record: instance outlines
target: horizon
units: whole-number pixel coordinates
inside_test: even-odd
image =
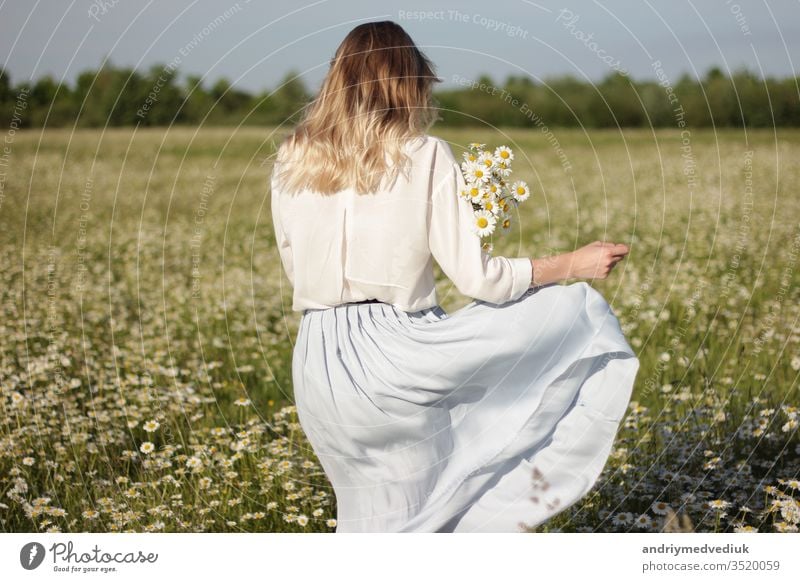
[[[659,60],[667,76],[674,81],[683,76],[698,80],[716,66],[727,76],[743,68],[760,78],[798,78],[793,61],[800,56],[800,19],[796,18],[798,5],[785,0],[768,4],[750,0],[721,0],[718,5],[696,5],[692,2],[627,4],[620,1],[602,3],[583,0],[555,4],[524,1],[490,11],[475,0],[459,3],[443,2],[434,6],[417,0],[405,3],[401,9],[383,0],[366,7],[341,0],[322,0],[282,9],[241,0],[225,5],[205,0],[154,6],[152,0],[135,2],[76,0],[66,7],[54,0],[41,0],[32,7],[18,0],[13,0],[0,7],[0,46],[6,57],[1,64],[14,84],[48,77],[72,87],[81,71],[98,70],[105,62],[116,68],[131,68],[142,73],[155,65],[178,61],[179,80],[200,75],[206,87],[226,78],[236,89],[256,93],[275,87],[293,69],[310,91],[315,92],[328,69],[328,61],[348,30],[360,21],[393,20],[405,28],[422,51],[435,63],[441,90],[458,88],[451,80],[455,74],[472,79],[488,73],[495,81],[523,75],[538,83],[546,79],[570,76],[583,81],[599,82],[611,72],[624,70],[636,82],[658,81],[651,64]]]

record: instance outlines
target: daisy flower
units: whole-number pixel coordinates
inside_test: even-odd
[[[477,162],[469,162],[465,172],[470,182],[482,185],[488,183],[490,176],[490,172],[482,165]]]
[[[514,160],[514,156],[513,152],[509,147],[505,146],[500,146],[495,149],[494,153],[494,157],[497,162],[504,162],[507,164]]]
[[[465,191],[465,198],[471,202],[478,203],[482,199],[486,192],[483,188],[473,185]]]
[[[203,463],[201,459],[197,457],[190,457],[186,462],[186,466],[191,469],[197,469],[201,468]]]
[[[633,519],[633,515],[629,512],[620,512],[615,515],[611,522],[617,525],[627,525],[631,523]]]
[[[491,213],[496,216],[501,210],[499,206],[496,202],[494,198],[488,195],[485,195],[480,202],[481,207],[485,210]]]
[[[148,441],[144,441],[140,446],[140,451],[145,454],[149,454],[155,450],[155,447],[153,443]]]
[[[471,142],[468,147],[472,150],[481,150],[485,148],[485,144],[480,143],[476,142]]]
[[[303,526],[307,525],[308,521],[309,521],[307,516],[303,514],[301,514],[296,517],[296,521],[298,525]]]
[[[478,158],[478,157],[476,153],[472,151],[468,151],[463,153],[464,164],[463,162],[462,167],[462,168],[467,164],[471,162],[476,162]]]
[[[637,517],[635,523],[638,528],[643,529],[648,529],[652,526],[653,522],[652,518],[646,514],[642,514]]]
[[[481,237],[489,235],[493,233],[496,225],[496,219],[492,213],[486,210],[480,210],[475,213],[473,228],[476,233]]]
[[[495,175],[502,179],[503,178],[507,178],[512,172],[512,170],[509,163],[505,161],[495,161],[494,171]]]
[[[483,166],[487,171],[491,172],[496,162],[493,156],[488,152],[483,152],[478,156],[477,163]]]
[[[750,525],[746,525],[740,524],[741,525],[737,525],[734,529],[734,533],[745,533],[758,532],[757,528],[754,527]]]
[[[652,504],[651,508],[654,513],[658,515],[666,515],[668,510],[670,509],[670,505],[662,501],[658,501]]]
[[[143,425],[143,429],[147,432],[153,432],[159,428],[160,424],[155,420],[150,420]]]
[[[528,199],[530,195],[530,191],[528,185],[523,181],[518,181],[513,184],[511,189],[513,197],[519,202],[522,202]]]
[[[329,527],[335,527],[337,524],[337,520],[332,518],[333,519],[329,519],[326,521],[326,525]]]
[[[730,502],[719,499],[715,499],[708,502],[708,506],[713,509],[719,510],[723,510],[729,507],[731,504]]]

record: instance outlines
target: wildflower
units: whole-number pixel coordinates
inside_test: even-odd
[[[303,514],[301,514],[297,516],[296,520],[298,524],[299,525],[304,527],[308,522],[309,521],[307,516]]]
[[[509,147],[505,146],[500,146],[495,149],[494,154],[495,159],[499,161],[504,161],[509,162],[514,160],[514,156],[513,152]]]
[[[32,457],[25,457],[22,459],[22,463],[27,466],[32,466],[35,462],[34,458]]]
[[[668,510],[672,509],[668,504],[662,501],[659,501],[652,504],[651,508],[654,513],[658,515],[666,515]]]
[[[615,515],[611,522],[617,525],[627,525],[631,523],[633,519],[633,515],[629,512],[620,512]]]
[[[486,184],[489,180],[491,176],[490,172],[482,165],[476,161],[474,162],[467,162],[464,169],[466,176],[470,183],[477,184]]]
[[[793,524],[800,522],[800,505],[793,499],[787,499],[783,504],[781,508],[781,517],[787,522]]]
[[[140,451],[145,454],[149,454],[155,450],[155,447],[153,443],[148,441],[144,441],[140,446]]]
[[[709,501],[708,504],[709,507],[716,510],[723,510],[729,507],[731,504],[730,502],[720,499],[714,499],[716,500]]]
[[[653,524],[652,518],[646,514],[642,514],[636,518],[636,526],[641,529],[649,529]]]
[[[519,202],[523,202],[529,198],[530,194],[530,190],[527,184],[523,181],[516,181],[512,186],[511,191],[514,198],[516,200]]]
[[[484,167],[487,171],[491,172],[496,163],[496,161],[490,152],[482,152],[478,157],[476,162]]]
[[[473,230],[479,237],[487,236],[493,233],[497,222],[495,216],[490,212],[486,210],[480,210],[474,213],[475,219],[474,217]]]
[[[193,470],[199,470],[203,465],[203,461],[198,457],[194,456],[189,458],[186,462],[187,467]]]
[[[329,519],[326,521],[326,525],[329,527],[335,527],[337,524],[337,520],[332,518],[333,519]]]
[[[154,420],[150,420],[144,424],[142,428],[147,432],[152,432],[156,431],[159,427],[160,425],[158,421]]]

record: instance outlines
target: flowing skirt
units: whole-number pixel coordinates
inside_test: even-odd
[[[605,465],[621,421],[628,406],[639,362],[624,336],[617,319],[602,295],[584,281],[568,285],[554,284],[529,289],[521,298],[500,305],[476,300],[449,314],[439,306],[409,313],[387,303],[347,303],[326,309],[304,310],[293,354],[292,369],[297,417],[334,490],[337,504],[337,532],[515,532],[540,524],[571,506],[591,490]]]

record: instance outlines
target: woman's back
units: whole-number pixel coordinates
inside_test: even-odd
[[[473,214],[470,203],[458,194],[467,187],[449,144],[439,138],[426,135],[408,140],[405,145],[409,163],[406,172],[400,172],[393,180],[385,179],[375,193],[358,194],[353,187],[325,195],[306,189],[293,193],[283,192],[274,172],[272,180],[272,210],[276,236],[284,269],[294,288],[292,310],[328,308],[340,304],[374,298],[409,312],[438,305],[432,261],[436,261],[461,292],[471,297],[499,304],[520,297],[531,285],[532,266],[528,258],[489,257],[481,248],[480,240],[472,231]]]
[[[490,256],[483,251],[480,237],[473,231],[475,216],[460,165],[446,141],[427,135],[432,116],[430,89],[435,77],[430,64],[399,24],[383,21],[355,26],[339,47],[321,89],[303,119],[279,148],[272,184],[272,212],[280,258],[294,288],[293,310],[302,311],[292,357],[292,380],[298,420],[336,493],[336,532],[519,531],[520,523],[540,524],[584,496],[600,474],[629,399],[638,364],[608,304],[589,284],[545,285],[573,272],[562,268],[567,264],[588,262],[587,273],[611,263],[600,248],[537,263],[537,286],[532,286],[533,260]],[[448,314],[437,302],[433,273],[434,260],[462,293],[478,300]],[[536,490],[543,477],[547,492]]]

